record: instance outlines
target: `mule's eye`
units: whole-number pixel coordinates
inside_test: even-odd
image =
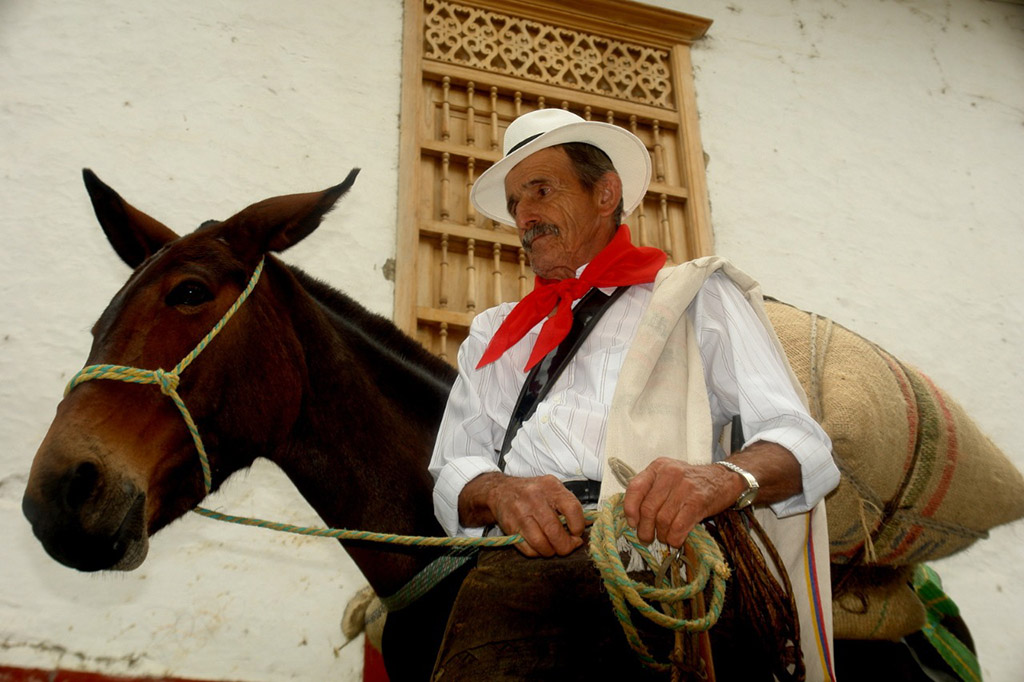
[[[213,295],[205,285],[195,280],[189,280],[181,283],[174,287],[167,295],[165,299],[166,306],[197,306],[213,299]]]

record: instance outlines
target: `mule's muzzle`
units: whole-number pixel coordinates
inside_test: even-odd
[[[64,565],[82,571],[94,571],[110,569],[131,570],[141,564],[148,550],[148,538],[145,518],[146,494],[127,479],[105,480],[101,468],[91,461],[81,461],[63,472],[45,477],[27,489],[22,504],[23,513],[32,526],[34,533],[50,556]]]

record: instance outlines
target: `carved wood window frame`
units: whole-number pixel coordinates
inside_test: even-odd
[[[620,0],[405,0],[402,105],[394,319],[398,326],[451,363],[475,313],[503,301],[517,301],[531,289],[533,277],[514,231],[475,214],[467,191],[481,171],[499,159],[502,132],[517,115],[539,108],[559,106],[589,118],[625,126],[646,142],[654,163],[654,178],[643,204],[627,221],[637,242],[664,248],[675,263],[710,254],[713,246],[705,172],[689,46],[707,32],[711,20]]]

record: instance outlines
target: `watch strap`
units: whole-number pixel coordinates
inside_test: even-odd
[[[724,467],[743,477],[747,483],[747,488],[737,499],[734,505],[735,509],[742,509],[752,504],[756,497],[759,489],[759,484],[756,478],[748,471],[729,461],[717,461],[714,463]]]

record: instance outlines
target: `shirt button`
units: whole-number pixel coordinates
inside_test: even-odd
[[[548,415],[543,415],[541,418],[541,423],[546,424],[549,422],[549,418]]]

